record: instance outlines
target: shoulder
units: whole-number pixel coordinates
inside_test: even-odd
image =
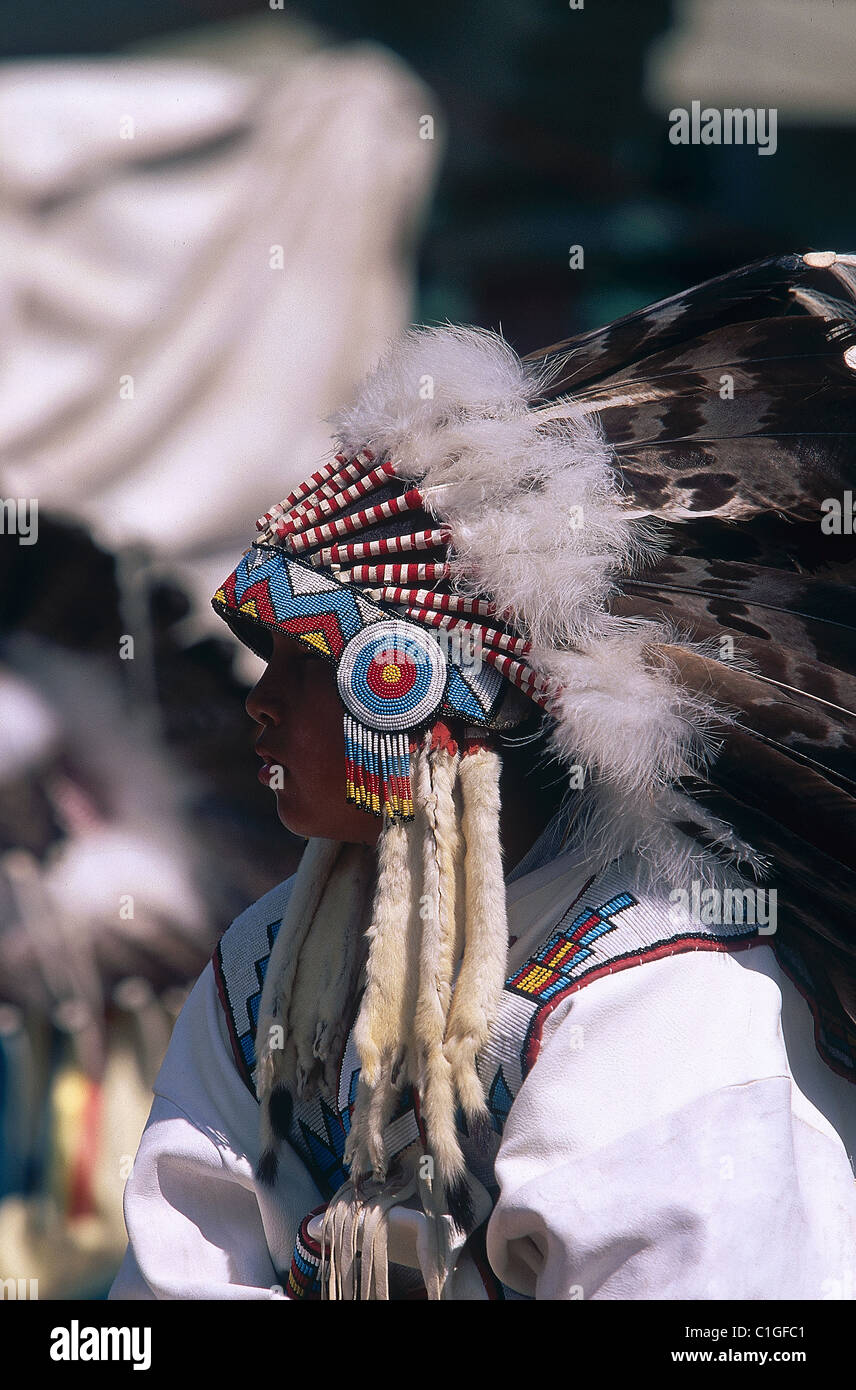
[[[787,919],[779,930],[775,891],[763,887],[714,891],[692,882],[683,890],[648,883],[633,863],[613,863],[565,900],[565,892],[555,892],[551,918],[534,949],[529,939],[507,980],[502,1002],[502,1047],[495,1048],[506,1106],[530,1074],[529,1090],[554,1089],[556,1098],[571,1093],[576,1107],[589,1095],[602,1114],[606,1096],[619,1098],[622,1113],[646,1095],[685,1104],[700,1094],[762,1080],[798,1078],[799,1089],[853,1149],[852,1086],[856,1076],[856,1034],[842,1024],[789,937]]]
[[[626,856],[589,875],[582,872],[571,860],[570,870],[546,885],[547,912],[535,901],[533,912],[535,933],[521,924],[521,938],[509,959],[512,969],[506,983],[507,1006],[527,1021],[522,1071],[527,1072],[538,1055],[542,1033],[548,1018],[575,995],[599,985],[595,995],[614,992],[618,976],[628,974],[620,992],[646,993],[662,972],[652,970],[653,964],[674,956],[743,952],[749,947],[764,944],[763,923],[740,902],[704,900],[702,912],[692,897],[649,882],[635,856]]]
[[[744,921],[740,912],[719,912],[720,920],[694,919],[692,900],[687,903],[648,879],[633,855],[594,870],[570,852],[521,879],[509,893],[509,924],[513,933],[506,980],[492,1032],[479,1057],[479,1069],[498,1133],[526,1079],[536,1070],[539,1078],[527,1083],[529,1091],[555,1079],[559,1092],[565,1094],[572,1073],[593,1099],[602,1086],[614,1086],[614,1062],[620,1050],[639,1084],[648,1085],[658,1068],[669,1069],[672,1047],[705,1046],[702,1018],[710,1015],[718,1054],[731,1029],[744,1041],[745,1030],[735,1025],[735,1014],[757,1015],[762,1004],[774,1038],[777,995],[770,982],[742,971],[740,962],[768,941],[756,922]],[[769,1055],[755,1064],[770,1068]]]
[[[294,874],[269,891],[238,916],[225,931],[213,953],[211,961],[218,997],[236,1066],[246,1086],[255,1095],[254,1079],[255,1055],[254,1041],[262,990],[269,957],[281,925],[294,884]]]

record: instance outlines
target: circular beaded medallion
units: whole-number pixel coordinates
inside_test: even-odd
[[[374,730],[398,732],[413,728],[430,719],[442,702],[447,684],[447,663],[439,644],[433,635],[413,624],[391,620],[370,625],[352,638],[343,651],[337,671],[339,693],[348,711],[365,726]]]

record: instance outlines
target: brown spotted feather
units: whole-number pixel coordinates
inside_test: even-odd
[[[777,890],[781,950],[796,948],[846,1018],[856,1019],[856,535],[824,529],[824,500],[856,495],[856,269],[839,263],[818,270],[798,254],[758,261],[539,354],[554,373],[541,407],[546,417],[561,418],[565,396],[596,414],[614,451],[616,473],[628,511],[660,525],[666,553],[653,565],[621,583],[612,610],[629,617],[666,620],[675,631],[705,644],[696,652],[672,646],[668,652],[687,687],[712,695],[738,718],[735,728],[723,729],[719,755],[695,793],[771,861],[767,884]]]

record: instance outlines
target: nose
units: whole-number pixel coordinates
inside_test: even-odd
[[[276,727],[282,722],[283,712],[281,700],[278,695],[276,685],[270,675],[270,667],[267,668],[246,697],[245,707],[250,718],[260,725],[269,725]]]

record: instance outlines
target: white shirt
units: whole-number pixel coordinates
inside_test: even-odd
[[[779,963],[768,939],[747,949],[692,949],[601,967],[540,1016],[541,1047],[510,1108],[494,1165],[500,1193],[487,1228],[487,1253],[493,1272],[511,1291],[539,1299],[851,1299],[856,1291],[856,1095],[853,1081],[827,1064],[816,1047],[812,1010]],[[130,1244],[110,1298],[279,1298],[301,1220],[325,1200],[297,1152],[283,1144],[275,1189],[256,1184],[258,1106],[236,1067],[211,964],[207,965],[185,1005],[154,1088],[155,1100],[124,1195]],[[589,876],[571,853],[563,853],[509,883],[510,970],[518,967],[544,938]],[[488,1296],[467,1253],[449,1283],[448,1297],[470,1299]],[[644,907],[658,932],[664,904],[646,901],[625,933],[638,932]],[[621,952],[607,935],[594,945],[605,956]],[[268,916],[280,887],[260,903]]]

